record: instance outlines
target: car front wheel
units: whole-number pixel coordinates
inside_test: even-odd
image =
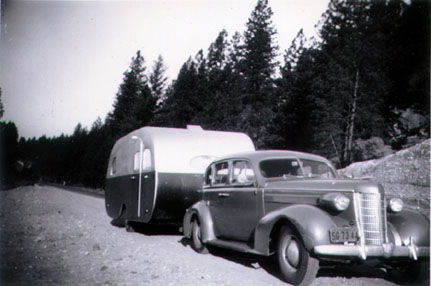
[[[387,270],[388,275],[392,281],[400,285],[426,285],[427,279],[429,279],[430,271],[430,265],[429,261],[422,261],[418,262],[413,262],[406,265],[402,265]]]
[[[287,282],[294,285],[303,286],[310,284],[316,276],[319,266],[319,262],[316,258],[311,257],[305,247],[301,238],[297,232],[287,226],[283,226],[280,232],[277,251],[277,258],[282,278]]]
[[[207,248],[202,241],[201,229],[199,221],[197,218],[195,218],[192,223],[192,246],[195,251],[199,253],[208,253],[208,249]]]

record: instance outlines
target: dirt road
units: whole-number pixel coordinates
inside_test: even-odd
[[[105,211],[103,198],[97,198],[52,187],[36,185],[0,192],[0,285],[164,285],[233,285],[238,286],[287,285],[278,278],[271,260],[222,250],[213,250],[211,254],[203,255],[195,253],[179,233],[169,229],[144,229],[139,233],[127,233],[125,229],[112,226]],[[342,268],[321,270],[313,285],[397,285],[385,280],[385,272],[376,269],[362,268],[352,271]]]

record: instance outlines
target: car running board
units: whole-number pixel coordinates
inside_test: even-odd
[[[224,248],[241,252],[256,254],[260,254],[261,256],[261,253],[259,253],[254,249],[246,243],[242,242],[233,241],[229,240],[216,239],[206,242],[207,244],[218,247]]]

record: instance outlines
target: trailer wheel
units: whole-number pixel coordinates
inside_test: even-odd
[[[284,280],[290,284],[303,286],[311,283],[316,276],[319,266],[319,262],[316,258],[311,257],[306,249],[300,236],[296,231],[284,225],[281,229],[278,242],[277,254],[277,258],[281,275]]]
[[[134,223],[127,220],[125,220],[125,228],[127,232],[136,232],[135,226],[132,224]]]
[[[194,218],[192,222],[192,247],[196,252],[204,254],[208,253],[208,250],[204,243],[202,242],[201,229],[199,221],[197,218]]]
[[[111,220],[111,225],[122,228],[125,227],[125,219],[121,218],[115,218]]]

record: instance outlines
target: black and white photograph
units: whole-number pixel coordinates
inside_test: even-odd
[[[342,285],[357,286],[430,285],[430,87],[431,1],[423,0],[0,0],[0,285],[146,285],[325,286]]]

